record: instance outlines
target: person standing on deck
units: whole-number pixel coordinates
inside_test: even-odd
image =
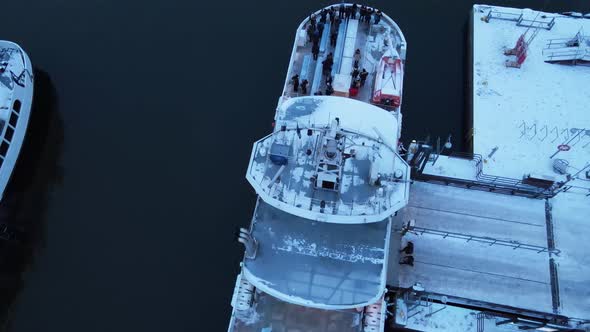
[[[360,9],[360,13],[359,22],[364,22],[366,18],[366,12],[367,14],[366,7],[363,5],[361,5]]]
[[[328,13],[326,9],[325,8],[321,10],[320,17],[320,22],[324,24],[327,22],[327,15]]]
[[[328,61],[328,59],[324,59],[326,60],[322,61],[322,72],[324,76],[329,75],[331,72],[331,65]]]
[[[365,86],[364,85],[369,73],[363,68],[359,75],[360,77],[361,82],[361,86]]]
[[[339,7],[339,12],[338,10],[339,18],[342,19],[345,17],[345,6],[342,2]]]
[[[309,22],[314,29],[315,29],[316,25],[316,19],[314,14],[311,14],[309,20]]]
[[[335,6],[331,6],[329,12],[329,16],[331,24],[333,24],[336,17],[336,11]]]
[[[301,83],[301,88],[302,94],[307,94],[307,87],[308,83],[309,83],[307,79],[304,79]]]
[[[299,75],[297,74],[293,76],[291,80],[293,85],[293,92],[298,92],[299,88]]]
[[[319,44],[320,38],[321,36],[318,30],[319,29],[315,29],[312,36],[312,42],[315,44]]]
[[[318,33],[319,31],[319,36],[322,36],[325,25],[325,24],[320,21],[317,25]]]
[[[356,49],[356,50],[353,57],[354,57],[354,67],[358,68],[361,58],[361,53],[360,49]]]
[[[352,19],[356,19],[356,17],[358,6],[355,2],[351,8],[351,17]]]
[[[313,60],[317,60],[318,58],[319,51],[319,47],[318,43],[314,41],[312,48]]]
[[[414,250],[414,247],[413,242],[409,241],[408,242],[404,248],[399,251],[401,254],[402,252],[407,255],[412,255]]]
[[[314,30],[315,30],[313,26],[310,24],[309,24],[306,29],[309,40],[309,42],[312,42],[313,38]]]
[[[381,19],[382,13],[381,11],[377,9],[375,15],[375,24],[379,24],[379,23]]]
[[[367,10],[366,18],[366,22],[369,26],[370,25],[372,20],[373,10],[372,8],[368,7]]]
[[[330,44],[333,48],[334,47],[336,46],[338,31],[338,27],[340,19],[339,18],[335,18],[333,22],[330,26]]]
[[[323,68],[323,74],[326,76],[330,75],[332,69],[333,63],[333,57],[332,53],[329,53],[325,60],[322,62]]]

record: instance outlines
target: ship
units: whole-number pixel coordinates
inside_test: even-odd
[[[389,269],[388,260],[391,248],[399,249],[400,243],[392,243],[392,217],[409,201],[410,167],[401,154],[402,102],[403,80],[407,43],[398,25],[387,15],[376,8],[342,3],[320,9],[304,19],[297,29],[285,82],[275,113],[272,132],[254,143],[246,174],[247,180],[257,194],[254,212],[249,226],[239,229],[238,240],[245,248],[231,302],[232,310],[228,331],[239,332],[270,331],[344,332],[353,331],[384,331],[388,301],[386,282]]]

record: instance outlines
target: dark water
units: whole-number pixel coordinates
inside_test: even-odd
[[[8,315],[11,331],[225,331],[230,311],[229,303],[242,252],[234,238],[235,228],[249,224],[255,197],[244,177],[252,142],[269,132],[274,110],[285,76],[296,27],[310,11],[325,5],[328,1],[199,2],[193,1],[29,0],[3,2],[2,38],[19,42],[28,52],[37,68],[37,99],[32,130],[11,197],[15,213],[31,233],[11,269],[4,269],[3,286],[3,302],[11,303],[16,291],[16,301]],[[461,151],[464,128],[466,68],[465,39],[471,1],[369,1],[393,17],[404,31],[409,44],[404,93],[404,139],[453,135],[455,148]],[[590,13],[589,1],[503,1],[498,4],[556,11],[575,10]],[[22,269],[27,269],[23,283],[17,277]]]

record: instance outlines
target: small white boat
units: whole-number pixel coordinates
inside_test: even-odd
[[[0,40],[0,131],[2,140],[0,144],[0,199],[2,198],[18,158],[25,136],[30,116],[33,99],[33,88],[34,84],[33,69],[30,59],[23,49],[15,43]]]

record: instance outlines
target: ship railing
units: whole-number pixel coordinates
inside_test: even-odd
[[[337,215],[346,215],[350,216],[357,215],[372,215],[381,213],[397,206],[401,208],[405,205],[409,197],[409,181],[405,180],[400,180],[393,182],[396,184],[401,184],[402,186],[386,193],[381,197],[376,194],[369,198],[364,200],[344,200],[340,198],[335,200],[325,200],[309,197],[309,194],[298,192],[288,194],[284,194],[283,187],[274,185],[267,187],[262,185],[264,178],[259,181],[261,191],[282,203],[316,212]]]

